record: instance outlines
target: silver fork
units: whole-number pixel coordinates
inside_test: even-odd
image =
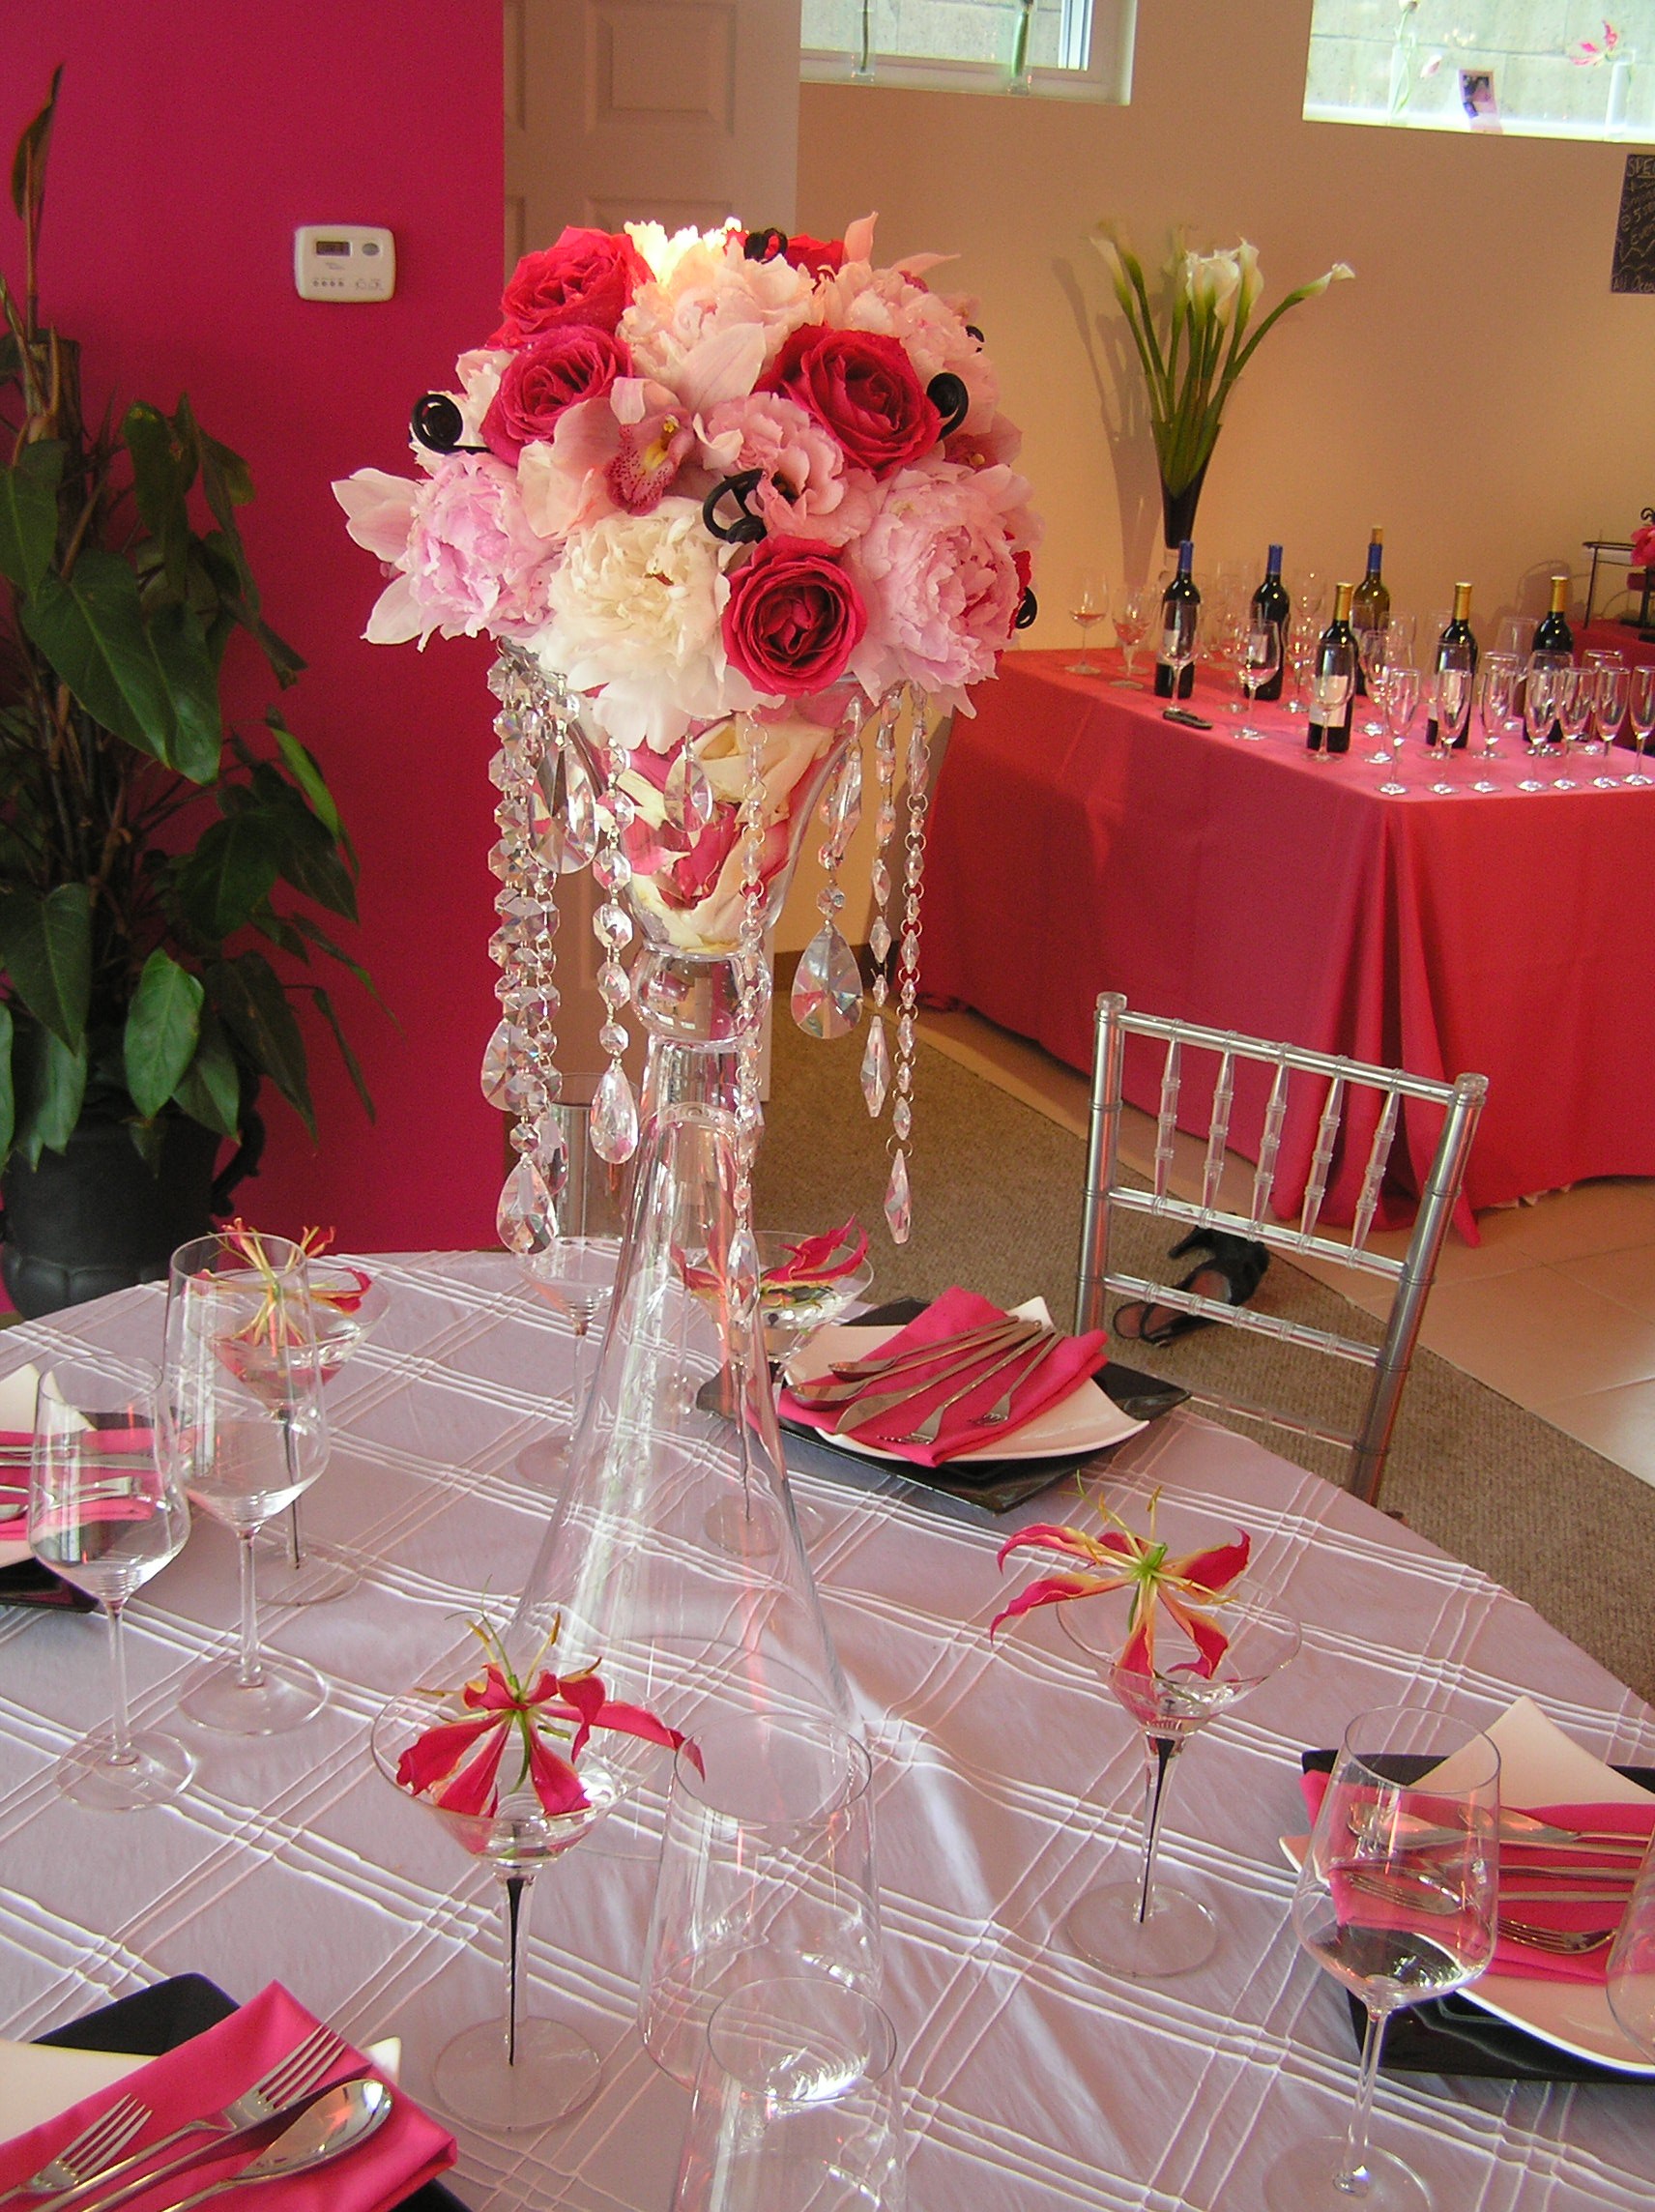
[[[886,1440],[891,1442],[915,1442],[928,1444],[935,1442],[940,1436],[944,1414],[955,1405],[973,1394],[986,1381],[1022,1357],[1028,1349],[1027,1343],[1019,1343],[973,1376],[964,1384],[937,1404],[915,1429],[900,1437]]]
[[[36,2173],[9,2187],[0,2197],[0,2204],[24,2197],[50,2195],[78,2188],[97,2176],[103,2162],[116,2157],[151,2117],[151,2109],[130,2095],[122,2095]]]
[[[36,2212],[52,2212],[92,2189],[102,2190],[150,2163],[157,2155],[203,2133],[218,2140],[269,2122],[315,2087],[348,2048],[334,2029],[320,2024],[261,2078],[218,2112],[189,2122],[116,2163],[84,2176],[57,2195],[40,2200]],[[199,2150],[193,2146],[185,2156],[145,2173],[139,2186],[143,2189],[197,2161]],[[116,2190],[114,2196],[123,2197],[135,2192]]]
[[[1580,1956],[1604,1947],[1612,1941],[1618,1929],[1569,1931],[1551,1929],[1501,1914],[1499,1920],[1499,1931],[1502,1936],[1524,1947],[1562,1957]]]
[[[1038,1345],[1027,1362],[1015,1375],[1000,1398],[978,1417],[981,1426],[1002,1425],[1010,1419],[1014,1395],[1031,1380],[1046,1359],[1052,1355],[1063,1339],[1055,1333]]]

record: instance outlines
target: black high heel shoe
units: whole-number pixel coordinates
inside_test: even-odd
[[[1198,1228],[1172,1248],[1168,1258],[1175,1260],[1199,1251],[1209,1255],[1176,1285],[1180,1290],[1192,1290],[1239,1307],[1250,1299],[1270,1266],[1270,1255],[1263,1243],[1221,1232]],[[1217,1324],[1207,1318],[1146,1300],[1134,1300],[1118,1308],[1111,1322],[1112,1331],[1118,1338],[1155,1348],[1168,1346],[1197,1330]]]

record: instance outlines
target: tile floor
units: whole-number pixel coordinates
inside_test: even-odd
[[[1655,1180],[1601,1180],[1478,1217],[1482,1243],[1472,1248],[1451,1234],[1427,1310],[1420,1341],[1445,1358],[1655,1486]],[[921,1033],[940,1049],[1077,1134],[1086,1134],[1089,1081],[1034,1046],[969,1013],[922,1015]],[[1147,1169],[1152,1151],[1152,1119],[1128,1108],[1122,1135],[1122,1153],[1135,1168]],[[1387,1285],[1332,1267],[1324,1272],[1331,1286],[1373,1310],[1385,1310]],[[1406,1236],[1374,1237],[1375,1247],[1401,1252]],[[1199,1169],[1200,1148],[1189,1140],[1183,1164]]]

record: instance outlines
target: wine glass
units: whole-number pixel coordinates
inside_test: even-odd
[[[1256,711],[1258,692],[1280,672],[1283,645],[1281,625],[1273,621],[1254,621],[1245,631],[1239,675],[1247,696],[1247,718],[1235,734],[1240,740],[1259,741],[1264,734],[1253,726],[1251,717]]]
[[[1198,1648],[1165,1608],[1157,1607],[1152,1668],[1142,1672],[1121,1663],[1134,1623],[1131,1586],[1058,1606],[1059,1625],[1145,1733],[1146,1799],[1141,1861],[1136,1876],[1089,1890],[1068,1911],[1063,1929],[1076,1949],[1092,1964],[1141,1980],[1173,1976],[1201,1965],[1217,1944],[1217,1926],[1205,1906],[1184,1890],[1156,1881],[1156,1867],[1172,1763],[1193,1735],[1295,1656],[1301,1639],[1296,1623],[1268,1610],[1261,1594],[1242,1584],[1201,1609],[1228,1641],[1210,1674],[1202,1673]],[[1178,1551],[1201,1549],[1204,1539],[1186,1542],[1180,1529],[1172,1531]],[[1156,1538],[1166,1537],[1168,1516],[1163,1512]]]
[[[1384,697],[1384,709],[1393,767],[1400,772],[1404,745],[1417,715],[1421,692],[1421,677],[1416,667],[1393,663],[1387,670]],[[1405,796],[1407,787],[1395,775],[1378,788],[1387,796]]]
[[[1595,757],[1602,751],[1605,742],[1597,726],[1595,700],[1598,678],[1603,671],[1626,670],[1625,655],[1614,649],[1593,649],[1582,654],[1581,665],[1590,677],[1594,694],[1594,707],[1591,724],[1593,734],[1583,743],[1581,749],[1586,756]]]
[[[1524,731],[1530,749],[1529,766],[1538,770],[1554,722],[1555,696],[1559,678],[1571,665],[1566,655],[1541,652],[1530,655],[1525,678],[1524,705]],[[1527,792],[1542,792],[1549,786],[1532,774],[1520,782],[1519,789]]]
[[[1133,661],[1137,651],[1147,636],[1159,606],[1159,592],[1150,584],[1144,584],[1123,593],[1115,609],[1114,620],[1115,634],[1123,654],[1125,669],[1123,678],[1115,680],[1118,687],[1141,687],[1133,677]]]
[[[1504,616],[1498,622],[1495,649],[1497,654],[1512,656],[1521,664],[1526,660],[1532,651],[1536,623],[1533,617]]]
[[[1482,734],[1480,756],[1484,771],[1472,788],[1480,794],[1495,793],[1499,787],[1487,774],[1499,742],[1512,721],[1512,701],[1520,664],[1511,655],[1495,653],[1485,655],[1478,682],[1478,712]]]
[[[259,1600],[281,1608],[330,1602],[358,1586],[363,1566],[358,1554],[304,1536],[300,1500],[295,1497],[283,1521],[269,1523],[254,1539]],[[314,1309],[320,1380],[325,1384],[332,1380],[368,1338],[390,1308],[389,1293],[358,1266],[338,1257],[307,1253],[307,1267]]]
[[[1438,648],[1438,663],[1432,684],[1432,711],[1437,722],[1440,757],[1439,779],[1430,787],[1438,796],[1453,796],[1459,788],[1446,775],[1454,754],[1467,729],[1475,680],[1474,649],[1459,642]]]
[[[1352,641],[1323,637],[1318,644],[1308,682],[1308,695],[1314,712],[1313,719],[1329,740],[1333,728],[1342,718],[1354,689],[1356,655]],[[1331,758],[1330,742],[1313,745],[1314,758]]]
[[[1564,740],[1563,772],[1553,779],[1554,789],[1571,790],[1577,788],[1576,778],[1567,771],[1574,764],[1578,745],[1591,717],[1595,688],[1594,681],[1585,669],[1571,667],[1560,672],[1553,704],[1554,718]]]
[[[125,1607],[135,1591],[176,1557],[189,1533],[189,1508],[158,1450],[153,1390],[114,1379],[81,1362],[59,1361],[39,1379],[27,1506],[27,1541],[36,1558],[98,1602],[109,1622],[112,1700],[111,1728],[85,1737],[58,1761],[57,1787],[73,1801],[100,1811],[134,1810],[171,1801],[189,1782],[195,1764],[185,1747],[160,1732],[131,1732],[123,1628]]]
[[[1293,680],[1292,695],[1288,702],[1287,711],[1291,715],[1305,715],[1309,710],[1309,683],[1320,640],[1320,630],[1312,624],[1297,621],[1290,623],[1286,642],[1287,656]]]
[[[1292,587],[1292,596],[1294,608],[1306,626],[1318,626],[1324,608],[1326,586],[1325,578],[1318,571],[1307,569],[1299,573]]]
[[[1607,1963],[1607,1985],[1610,2007],[1622,2030],[1649,2055],[1655,2058],[1655,1850],[1653,1847],[1645,1855]]]
[[[1089,650],[1089,634],[1093,626],[1108,619],[1110,598],[1108,583],[1102,570],[1094,566],[1083,566],[1074,572],[1070,605],[1071,616],[1082,631],[1082,657],[1075,663],[1065,664],[1069,672],[1093,676],[1103,673]]]
[[[1496,1932],[1499,1753],[1486,1736],[1456,1719],[1405,1705],[1363,1714],[1350,1725],[1314,1825],[1292,1903],[1294,1932],[1309,1954],[1367,2007],[1368,2021],[1355,2103],[1347,2136],[1299,2142],[1268,2169],[1264,2194],[1269,2212],[1430,2212],[1431,2197],[1413,2171],[1394,2155],[1369,2148],[1371,2108],[1385,2023],[1394,2010],[1460,1989],[1483,1972],[1494,1955]]]
[[[505,1984],[503,2016],[466,2027],[444,2047],[432,2069],[434,2100],[446,2112],[482,2129],[511,2130],[541,2127],[569,2116],[588,2103],[598,2085],[601,2060],[585,2036],[566,2023],[529,2015],[523,2002],[521,1950],[532,1884],[542,1868],[578,1843],[624,1793],[623,1772],[591,1744],[583,1748],[577,1771],[582,1803],[563,1814],[549,1814],[532,1786],[527,1758],[513,1745],[506,1750],[486,1811],[446,1810],[430,1791],[414,1788],[419,1745],[437,1728],[477,1723],[479,1713],[461,1691],[410,1693],[384,1707],[373,1725],[370,1741],[373,1760],[387,1781],[428,1810],[472,1857],[489,1866],[500,1886],[505,1918]]]
[[[595,1323],[606,1316],[612,1298],[618,1263],[618,1246],[605,1237],[560,1237],[544,1252],[527,1257],[523,1265],[536,1292],[568,1324],[574,1335],[569,1421],[519,1452],[515,1464],[519,1476],[537,1487],[552,1484],[565,1470],[584,1412],[587,1387],[585,1373],[587,1349]]]
[[[1355,632],[1361,673],[1370,697],[1379,704],[1388,647],[1387,625],[1363,627]],[[1363,735],[1371,739],[1383,737],[1385,733],[1384,721],[1371,717],[1363,726]]]
[[[1622,779],[1626,785],[1646,786],[1652,779],[1643,772],[1643,759],[1646,746],[1655,730],[1655,664],[1645,664],[1629,671],[1628,703],[1627,712],[1636,745],[1636,768]]]
[[[316,1318],[305,1251],[286,1238],[237,1230],[191,1240],[175,1251],[169,1270],[159,1427],[171,1470],[195,1506],[232,1529],[239,1540],[241,1611],[239,1653],[233,1661],[199,1668],[187,1683],[180,1708],[205,1726],[237,1734],[268,1734],[300,1726],[326,1703],[326,1687],[315,1670],[303,1661],[269,1656],[259,1646],[253,1543],[260,1528],[280,1513],[321,1474],[330,1456]]]
[[[1177,597],[1162,604],[1159,662],[1171,670],[1171,697],[1176,707],[1181,691],[1184,672],[1192,666],[1197,656],[1200,640],[1200,608],[1193,600]]]
[[[1387,662],[1393,661],[1406,665],[1411,662],[1416,642],[1417,619],[1413,614],[1392,612],[1386,623]]]
[[[1595,671],[1592,706],[1592,720],[1597,742],[1607,765],[1614,756],[1616,736],[1626,718],[1629,689],[1628,670],[1622,660],[1610,661],[1607,656]],[[1618,788],[1622,778],[1605,771],[1594,777],[1594,785],[1599,788]]]

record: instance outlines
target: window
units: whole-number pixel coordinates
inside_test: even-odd
[[[1562,138],[1647,140],[1655,136],[1655,0],[1315,0],[1304,105],[1306,119],[1444,130],[1476,130]]]
[[[1123,102],[1129,98],[1134,0],[801,0],[801,74],[807,79],[988,93],[1023,93]]]

